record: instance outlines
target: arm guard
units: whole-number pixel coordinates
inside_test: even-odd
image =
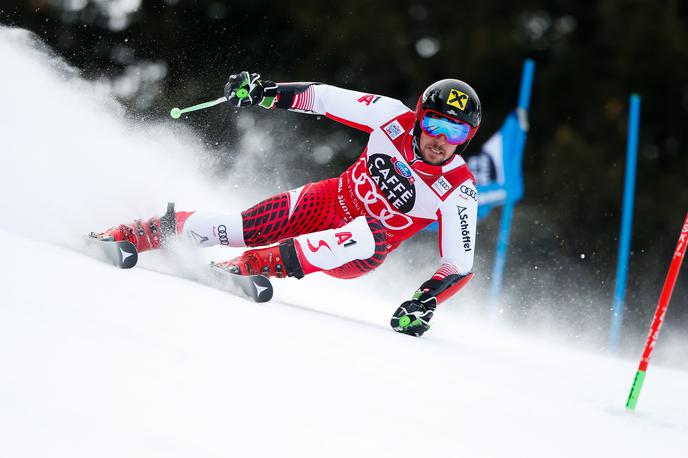
[[[321,83],[303,82],[299,82],[295,83],[278,83],[277,94],[277,102],[275,105],[276,108],[291,109],[293,105],[296,96],[305,93],[310,86],[319,84]]]

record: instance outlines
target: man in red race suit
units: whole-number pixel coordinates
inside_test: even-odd
[[[411,298],[398,307],[391,320],[393,330],[418,337],[427,330],[437,304],[452,296],[470,280],[476,242],[477,194],[474,179],[461,155],[480,126],[481,106],[477,94],[467,83],[454,79],[444,79],[431,84],[419,97],[415,112],[396,99],[358,92],[318,83],[276,83],[262,79],[255,73],[242,72],[231,76],[224,92],[230,104],[237,107],[259,106],[322,115],[349,126],[369,133],[369,140],[357,161],[338,177],[308,184],[269,198],[238,214],[221,214],[198,211],[170,211],[164,216],[117,226],[103,233],[118,240],[130,240],[140,252],[158,248],[167,236],[188,240],[200,247],[219,245],[251,248],[235,259],[218,264],[231,272],[243,275],[261,274],[271,277],[300,277],[319,271],[343,279],[355,278],[373,270],[383,263],[387,255],[409,237],[435,221],[439,224],[438,242],[441,260],[435,274],[421,285]]]

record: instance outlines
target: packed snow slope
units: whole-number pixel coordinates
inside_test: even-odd
[[[431,331],[420,340],[395,333],[388,327],[389,315],[414,286],[383,270],[356,281],[338,281],[324,276],[275,282],[275,300],[262,306],[179,277],[180,264],[232,256],[234,252],[218,249],[173,257],[160,253],[143,253],[139,267],[123,272],[86,255],[83,248],[83,233],[137,217],[161,213],[167,200],[179,201],[184,208],[239,210],[245,203],[240,178],[209,179],[203,152],[179,123],[155,124],[122,120],[124,114],[102,85],[86,82],[22,31],[0,28],[0,59],[3,63],[0,121],[3,142],[0,167],[0,242],[3,252],[0,280],[0,457],[350,457],[464,456],[469,457],[685,457],[685,438],[688,433],[687,373],[652,365],[635,415],[623,410],[637,362],[582,352],[508,330],[467,314],[460,303],[472,300],[470,293],[438,310]]]

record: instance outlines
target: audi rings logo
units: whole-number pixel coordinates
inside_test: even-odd
[[[461,185],[460,187],[460,191],[464,194],[470,197],[475,201],[477,201],[477,191],[468,187],[465,185]]]
[[[221,245],[229,245],[229,242],[227,234],[227,229],[225,225],[219,225],[217,228],[218,233],[218,237]]]
[[[365,158],[362,158],[353,168],[351,177],[354,184],[354,192],[361,203],[363,203],[368,214],[378,219],[387,229],[394,230],[402,230],[410,226],[413,222],[411,218],[395,210],[389,203],[384,196],[379,194],[376,186],[373,180],[366,174],[365,165]]]

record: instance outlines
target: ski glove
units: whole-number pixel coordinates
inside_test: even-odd
[[[398,332],[414,336],[419,337],[430,328],[429,321],[433,316],[437,303],[436,298],[425,291],[418,290],[414,295],[412,300],[406,301],[400,305],[394,314],[391,320],[391,327]]]
[[[261,80],[259,74],[255,73],[250,74],[246,71],[237,74],[231,75],[228,82],[224,88],[224,94],[230,104],[236,107],[259,105],[265,108],[271,108],[275,105],[278,87],[276,83],[266,80]]]

